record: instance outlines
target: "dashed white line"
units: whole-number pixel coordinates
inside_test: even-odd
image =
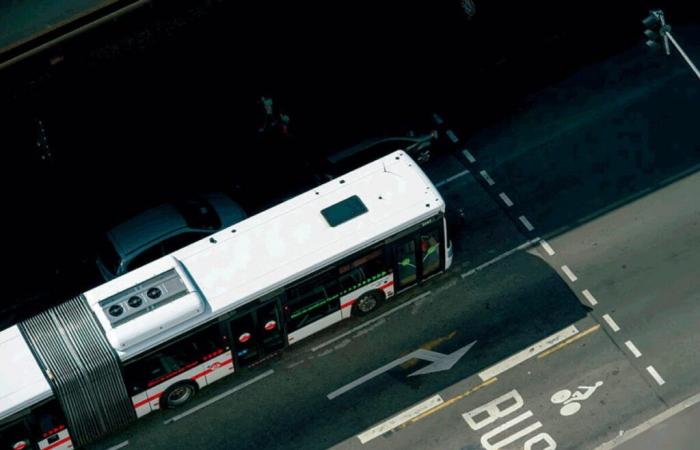
[[[533,226],[525,216],[523,215],[524,216],[519,216],[519,219],[528,231],[532,231],[534,228]]]
[[[642,354],[632,342],[632,341],[629,340],[625,342],[625,344],[630,351],[635,357],[636,358],[638,358],[642,356]]]
[[[481,270],[501,260],[518,251],[522,250],[535,244],[539,241],[539,238],[535,238],[507,251],[484,263],[462,274],[461,275],[462,279],[472,275]]]
[[[480,380],[485,381],[502,373],[549,348],[554,346],[568,338],[577,334],[580,331],[573,325],[572,325],[556,333],[517,353],[479,373]]]
[[[467,174],[469,174],[469,170],[465,170],[463,171],[458,173],[446,179],[436,183],[435,186],[438,187],[442,186],[451,182]]]
[[[540,240],[540,244],[545,251],[546,251],[549,256],[553,256],[555,253],[555,252],[548,242],[546,240],[542,239]]]
[[[361,443],[364,444],[405,423],[431,409],[443,403],[443,398],[439,395],[435,395],[378,425],[358,435],[357,436]]]
[[[346,332],[312,348],[311,351],[315,352],[322,348],[334,343],[356,332],[361,329],[365,328],[404,308],[411,305],[425,297],[432,295],[430,290],[411,299],[380,315],[357,326]]]
[[[595,306],[598,302],[597,301],[591,293],[590,293],[587,289],[582,291],[583,296],[584,296],[591,305],[591,306]]]
[[[571,282],[575,282],[578,279],[571,269],[566,265],[563,265],[562,264],[561,269],[567,276],[570,280]]]
[[[486,170],[482,170],[481,172],[480,170],[480,174],[489,185],[489,186],[493,186],[495,183],[491,177],[489,175]]]
[[[470,163],[475,163],[476,161],[475,157],[470,153],[468,149],[463,149],[462,152],[464,156],[465,156]]]
[[[117,450],[125,447],[129,445],[129,441],[128,440],[114,446],[108,448],[107,450]]]
[[[505,203],[507,207],[509,207],[513,206],[513,203],[509,197],[503,192],[502,191],[499,195],[499,196],[504,203]]]
[[[614,332],[619,332],[620,328],[612,318],[610,315],[606,314],[605,313],[602,317],[607,323]]]
[[[273,374],[274,370],[271,369],[234,387],[188,410],[165,421],[164,424],[168,424],[177,421],[214,403],[234,393],[247,387],[256,382]]]
[[[453,131],[451,129],[446,131],[446,134],[450,139],[453,143],[457,143],[459,140]]]
[[[443,118],[442,120],[441,116],[436,113],[433,113],[433,120],[434,120],[436,124],[441,125],[444,123]]]
[[[647,371],[654,379],[660,386],[666,383],[653,366],[649,365],[646,369]]]

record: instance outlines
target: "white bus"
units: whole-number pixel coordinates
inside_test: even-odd
[[[432,183],[406,152],[397,151],[109,282],[0,332],[0,449],[69,449],[83,445],[158,409],[182,406],[200,389],[221,378],[264,361],[286,347],[353,315],[365,315],[401,292],[450,267],[452,249],[446,236],[445,203]]]

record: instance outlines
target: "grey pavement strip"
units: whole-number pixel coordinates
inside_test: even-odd
[[[463,279],[474,274],[479,271],[507,257],[516,252],[532,246],[538,243],[541,238],[538,237],[531,240],[527,241],[520,245],[503,253],[488,261],[472,269],[465,273],[461,274],[461,276]]]
[[[108,448],[107,450],[117,450],[125,447],[129,445],[129,441],[128,440],[114,446]]]
[[[169,424],[179,420],[212,404],[228,396],[229,395],[245,388],[256,382],[273,374],[274,370],[271,369],[226,391],[188,410],[165,421],[164,424]]]
[[[675,415],[700,402],[700,393],[698,393],[670,408],[662,412],[656,416],[631,429],[617,437],[597,447],[595,450],[610,450],[648,430],[654,426],[670,418]]]

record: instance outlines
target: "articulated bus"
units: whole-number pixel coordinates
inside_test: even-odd
[[[0,449],[75,449],[158,409],[182,406],[209,384],[272,357],[282,349],[350,316],[368,314],[397,294],[450,267],[452,256],[444,219],[445,205],[438,191],[414,161],[404,151],[397,151],[153,262],[62,303],[0,332]]]

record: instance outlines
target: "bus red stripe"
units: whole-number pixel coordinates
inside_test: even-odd
[[[52,444],[44,448],[44,450],[49,450],[59,446],[71,440],[70,436],[55,442]]]
[[[146,399],[134,404],[134,407],[137,408],[144,405],[145,404],[149,403],[149,402],[158,398],[162,395],[162,392],[161,392],[147,398]]]
[[[380,289],[385,289],[394,285],[394,281],[390,281],[385,284],[381,286],[380,285]]]
[[[354,304],[356,300],[354,299],[353,299],[341,305],[341,309],[343,309],[350,306]]]

